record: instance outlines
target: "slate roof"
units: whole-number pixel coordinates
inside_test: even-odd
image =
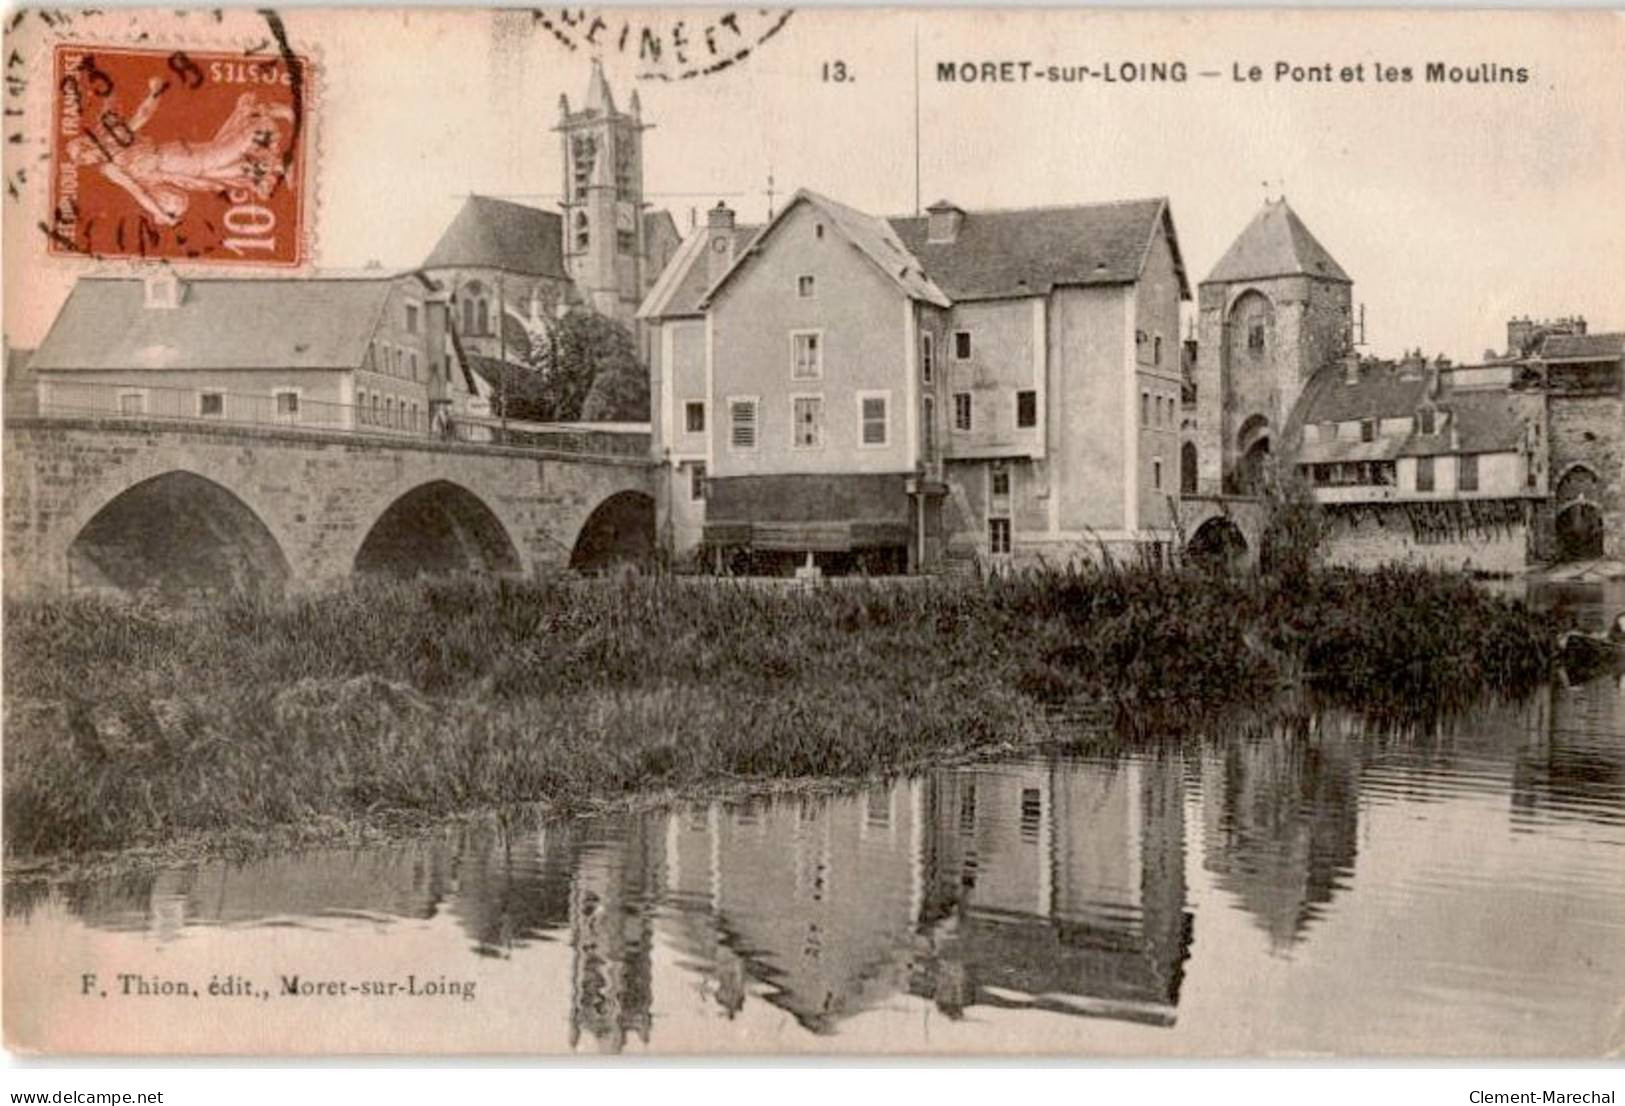
[[[638,313],[640,318],[660,318],[698,315],[702,313],[701,303],[709,286],[706,244],[711,238],[702,228],[689,236],[674,256],[671,263],[657,281]],[[734,257],[741,256],[762,227],[755,224],[741,224],[734,227]]]
[[[1406,455],[1500,452],[1518,449],[1522,442],[1525,422],[1538,419],[1543,400],[1541,396],[1501,389],[1471,389],[1447,392],[1437,400],[1437,406],[1452,416],[1446,431],[1430,436],[1414,434],[1405,449]]]
[[[753,251],[772,234],[775,227],[793,210],[802,204],[809,204],[818,209],[837,231],[863,254],[907,296],[943,307],[951,307],[951,301],[926,273],[920,262],[903,244],[891,224],[885,219],[865,213],[807,189],[799,189],[785,206],[763,229],[749,248],[737,254],[733,263],[703,296],[701,306],[705,306],[748,261]]]
[[[1539,351],[1540,358],[1548,361],[1561,360],[1587,361],[1594,360],[1609,360],[1625,357],[1625,332],[1577,335],[1547,335]]]
[[[781,220],[798,202],[809,202],[821,210],[843,234],[909,295],[947,308],[952,302],[1047,294],[1058,286],[1132,283],[1140,278],[1151,245],[1158,233],[1168,233],[1183,299],[1190,296],[1166,199],[1158,198],[1100,204],[964,212],[953,242],[928,241],[928,217],[877,218],[808,190],[800,190],[777,218]],[[732,269],[699,299],[695,311],[727,281],[745,259],[742,253]],[[755,238],[758,243],[771,233],[776,219]]]
[[[487,196],[470,196],[441,237],[422,267],[427,270],[446,268],[494,268],[524,275],[568,279],[563,256],[561,215]]]
[[[1300,463],[1384,459],[1398,455],[1420,456],[1509,451],[1520,448],[1525,423],[1540,418],[1542,396],[1499,387],[1457,389],[1445,387],[1432,401],[1435,408],[1449,416],[1438,421],[1439,432],[1426,436],[1417,430],[1405,437],[1379,437],[1373,443],[1324,440],[1303,444],[1297,456]],[[1346,383],[1342,366],[1325,366],[1312,377],[1292,414],[1292,425],[1352,422],[1367,418],[1412,418],[1427,400],[1428,375],[1402,374],[1393,366],[1366,367],[1358,384]]]
[[[1268,201],[1225,252],[1204,283],[1223,283],[1290,275],[1304,275],[1351,284],[1351,279],[1283,198],[1277,201]]]
[[[1405,439],[1393,435],[1379,436],[1369,442],[1338,439],[1323,439],[1313,442],[1305,442],[1299,450],[1297,459],[1299,463],[1329,463],[1391,460],[1400,455],[1405,444]]]
[[[1130,283],[1139,279],[1153,236],[1166,224],[1181,282],[1181,298],[1190,298],[1165,199],[1155,198],[1099,204],[965,212],[953,242],[928,242],[928,217],[893,218],[889,221],[906,248],[920,261],[926,274],[955,301],[1046,294],[1056,286]]]
[[[1378,365],[1364,368],[1357,384],[1346,383],[1344,368],[1340,363],[1324,366],[1312,376],[1298,402],[1294,415],[1297,424],[1353,421],[1365,418],[1394,418],[1412,416],[1425,397],[1428,383],[1426,369],[1419,373],[1402,373],[1392,366]]]
[[[172,309],[147,308],[142,279],[89,277],[78,280],[35,356],[32,367],[37,371],[135,369],[352,369],[361,365],[392,289],[403,276],[377,271],[361,277],[183,279],[182,304]]]

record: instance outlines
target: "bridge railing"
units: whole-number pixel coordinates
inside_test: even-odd
[[[648,457],[649,433],[635,429],[540,423],[446,411],[431,413],[425,400],[412,401],[345,404],[310,398],[294,387],[261,394],[204,387],[56,380],[39,382],[39,416],[152,420],[231,426],[309,429],[377,438],[412,439],[478,445],[493,445],[595,456]]]

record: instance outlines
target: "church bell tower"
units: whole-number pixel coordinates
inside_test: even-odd
[[[567,270],[587,305],[597,312],[631,324],[643,292],[645,245],[641,105],[634,90],[626,114],[618,111],[600,63],[594,59],[585,105],[573,112],[566,96],[560,95],[558,131],[561,137],[564,170],[562,242]]]

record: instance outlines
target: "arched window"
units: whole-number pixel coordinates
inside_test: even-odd
[[[1248,291],[1239,297],[1232,306],[1229,315],[1232,364],[1242,364],[1264,360],[1269,356],[1274,319],[1273,306],[1267,297],[1256,291]]]
[[[1181,472],[1180,487],[1182,495],[1192,495],[1197,492],[1198,480],[1198,456],[1196,447],[1194,443],[1188,441],[1183,444],[1181,451]]]
[[[487,291],[480,281],[471,281],[459,291],[458,296],[462,304],[462,329],[465,334],[474,335],[486,333],[484,320],[488,320],[488,310]]]
[[[478,321],[478,329],[476,333],[486,335],[491,333],[490,312],[489,303],[482,298],[478,303],[477,313]]]
[[[576,250],[585,250],[590,246],[590,231],[588,215],[583,211],[578,211],[575,215],[574,223]]]

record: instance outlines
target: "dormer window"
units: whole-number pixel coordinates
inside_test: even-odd
[[[1435,434],[1435,411],[1431,408],[1422,408],[1419,414],[1420,433],[1427,435]]]
[[[1376,434],[1376,420],[1367,418],[1360,421],[1360,440],[1363,442],[1370,442],[1374,441]]]

